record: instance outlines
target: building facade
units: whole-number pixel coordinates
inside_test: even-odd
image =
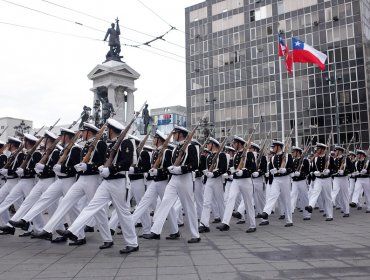
[[[307,0],[303,1],[291,0],[208,0],[185,9],[186,28],[187,90],[187,106],[188,126],[194,126],[206,111],[209,120],[215,127],[215,137],[222,137],[228,127],[234,126],[234,134],[245,136],[259,123],[255,139],[265,139],[270,130],[272,138],[282,139],[282,126],[286,136],[296,124],[298,131],[298,139],[292,139],[294,144],[303,145],[311,135],[317,135],[313,140],[325,143],[329,135],[333,132],[334,143],[348,143],[354,135],[356,145],[365,149],[369,144],[369,88],[370,76],[368,68],[370,29],[370,0]],[[279,33],[285,39],[290,50],[292,36],[329,55],[324,72],[312,64],[294,63],[295,83],[282,62],[282,82],[280,82],[280,73],[277,40]],[[294,122],[294,85],[296,94],[298,123]]]
[[[1,140],[5,142],[7,141],[8,136],[17,137],[21,137],[25,133],[30,133],[32,130],[33,122],[29,120],[20,119],[11,117],[3,117],[1,118],[0,119],[0,133],[5,132],[1,135],[0,140]],[[6,130],[4,129],[7,128]]]

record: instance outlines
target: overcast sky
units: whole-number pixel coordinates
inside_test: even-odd
[[[185,105],[185,27],[185,8],[204,1],[200,0],[125,0],[88,1],[78,0],[0,0],[0,28],[1,32],[0,75],[1,117],[15,117],[34,121],[34,127],[49,125],[61,116],[61,124],[69,123],[78,118],[84,105],[92,107],[92,83],[86,75],[98,64],[105,60],[105,54],[109,49],[108,44],[102,41],[106,31],[117,16],[120,20],[121,32],[121,43],[135,45],[146,42],[167,32],[173,26],[179,30],[171,30],[164,38],[167,42],[157,41],[152,43],[152,48],[146,47],[135,48],[122,46],[121,54],[125,62],[142,75],[136,82],[135,109],[139,108],[146,99],[150,108],[177,105]],[[28,26],[34,29],[18,27],[12,25]],[[46,29],[52,32],[39,31],[35,29]],[[61,35],[54,32],[66,33],[71,35]],[[84,15],[73,10],[90,15]],[[12,3],[24,6],[17,6]]]

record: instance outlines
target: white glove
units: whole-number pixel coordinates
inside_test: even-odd
[[[241,170],[237,170],[235,173],[235,175],[239,177],[243,175],[243,171]]]
[[[287,171],[286,168],[280,168],[279,171],[280,174],[284,174],[288,172]]]
[[[143,175],[146,180],[149,175],[147,172],[146,172],[144,173],[143,174]]]
[[[227,173],[223,173],[225,174],[222,174],[222,179],[224,180],[228,179],[229,175]]]
[[[366,169],[362,169],[360,172],[360,174],[364,175],[368,172],[367,171]]]
[[[209,170],[206,174],[207,178],[213,178],[214,176],[213,172],[209,172]]]
[[[45,167],[45,165],[40,163],[36,163],[34,170],[37,172],[35,173],[39,173],[43,172],[43,171]]]
[[[317,178],[318,177],[321,175],[321,172],[319,171],[315,171],[314,174]]]
[[[107,167],[101,166],[97,169],[99,169],[100,176],[104,177],[105,178],[109,176],[110,174],[109,168]]]
[[[358,173],[360,172],[356,171],[351,174],[354,176],[358,176],[360,174]]]
[[[150,177],[151,176],[157,176],[158,174],[158,169],[153,168],[149,170]]]
[[[329,175],[330,171],[329,169],[325,169],[324,168],[323,173],[325,176]]]
[[[132,165],[129,169],[128,173],[130,174],[134,174],[135,172],[134,166],[133,168]]]
[[[208,171],[209,170],[205,169],[202,171],[203,175],[205,175],[206,177],[206,175]]]
[[[256,178],[259,176],[259,172],[253,172],[252,175],[255,179]]]
[[[298,171],[295,171],[294,174],[297,178],[298,177],[302,174]]]
[[[169,167],[168,168],[168,169],[171,174],[178,175],[182,174],[181,166],[171,166]]]
[[[267,171],[264,175],[266,176],[264,177],[269,177],[270,173],[268,172]]]
[[[8,174],[8,169],[3,168],[1,169],[0,170],[0,174],[6,177]]]
[[[234,167],[230,167],[230,169],[229,170],[231,174],[234,174],[236,171]]]
[[[270,170],[271,175],[275,175],[277,173],[277,169],[275,168],[274,168]]]
[[[24,169],[22,168],[17,168],[16,172],[19,177],[22,177],[24,174]]]
[[[80,164],[76,164],[74,167],[77,172],[85,172],[87,169],[87,164],[85,163],[78,163]]]
[[[61,169],[61,165],[59,164],[55,164],[53,167],[53,171],[56,173],[60,173]]]
[[[344,170],[338,170],[338,174],[342,176],[343,174],[344,176]]]

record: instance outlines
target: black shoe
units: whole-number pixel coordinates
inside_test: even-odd
[[[142,227],[142,223],[137,223],[135,226],[135,228],[141,228]]]
[[[201,233],[205,233],[210,232],[210,228],[203,225],[201,225],[200,227],[199,225],[198,232]]]
[[[138,238],[150,239],[148,238],[150,235],[150,234],[141,234],[143,235],[138,235]]]
[[[280,215],[278,219],[280,220],[284,220],[285,219],[285,215]]]
[[[241,213],[237,212],[235,212],[231,215],[234,217],[238,219],[241,219],[242,217]]]
[[[323,214],[323,217],[326,217],[327,215],[328,214]]]
[[[132,252],[135,252],[139,250],[139,246],[136,247],[126,246],[126,248],[122,249],[119,251],[121,255],[122,254],[128,254]]]
[[[333,218],[326,218],[325,222],[326,221],[333,221]]]
[[[299,212],[303,212],[302,208],[300,211],[299,209]]]
[[[245,224],[247,222],[243,220],[240,220],[235,224]]]
[[[293,225],[293,223],[287,223],[286,222],[285,227],[292,227]]]
[[[262,216],[259,212],[256,216],[256,218],[262,218]]]
[[[67,238],[62,236],[56,237],[55,239],[51,239],[51,237],[50,235],[51,243],[63,243],[67,241]]]
[[[191,244],[192,243],[199,243],[201,240],[201,238],[191,238],[191,239],[186,242]]]
[[[246,233],[249,233],[256,232],[256,228],[248,228],[250,229],[246,230]]]
[[[320,213],[323,213],[325,211],[323,210],[319,210]]]
[[[345,218],[349,217],[349,212],[348,214],[344,214],[343,217]]]
[[[304,222],[305,221],[311,220],[311,218],[307,217],[303,218]]]
[[[30,223],[25,221],[25,220],[22,219],[18,221],[14,221],[10,220],[9,223],[10,224],[14,227],[16,228],[20,228],[25,231],[28,231],[28,229],[30,225]]]
[[[215,218],[212,222],[214,224],[222,222],[221,221],[221,219],[219,218]]]
[[[367,210],[366,213],[370,213],[370,210]]]
[[[32,232],[24,232],[24,233],[17,235],[20,237],[30,237]]]
[[[178,224],[178,227],[184,227],[184,223],[180,223],[182,224]]]
[[[167,239],[165,240],[175,240],[179,239],[180,235],[179,230],[177,233],[171,234],[165,238]]]
[[[64,223],[64,228],[67,230],[69,228],[69,224],[68,223]]]
[[[352,202],[348,205],[352,208],[356,208],[357,206],[357,204],[353,202]]]
[[[82,238],[84,239],[79,239],[73,242],[71,242],[70,241],[69,246],[80,246],[86,244],[86,238]]]
[[[266,212],[264,212],[261,214],[261,218],[264,219],[268,219],[268,215],[269,216]]]
[[[68,230],[56,230],[56,232],[60,235],[65,237],[71,240],[76,242],[78,239],[78,237],[73,234],[73,233]]]
[[[110,232],[113,237],[115,233],[115,230],[111,229],[110,228]]]
[[[229,231],[230,228],[229,225],[225,224],[222,224],[216,228],[219,229],[221,231]]]
[[[154,211],[151,211],[150,214],[150,216],[154,216]]]
[[[317,207],[314,207],[315,210],[319,209],[319,207],[315,206]]]
[[[87,225],[84,227],[84,232],[94,232],[94,227],[91,227]]]
[[[306,206],[305,209],[307,212],[312,213],[313,210],[312,206]]]
[[[113,241],[109,242],[104,242],[103,245],[99,246],[99,249],[106,249],[110,248],[114,245]]]
[[[46,232],[48,231],[43,230],[43,231],[39,233],[33,232],[35,233],[32,233],[33,238],[37,238],[44,239],[50,241],[52,241],[52,233]]]
[[[360,206],[356,208],[358,209],[356,210],[362,210],[362,207]]]
[[[156,234],[152,232],[151,233],[145,236],[143,234],[143,238],[148,239],[156,240],[160,240],[160,234]],[[133,248],[135,247],[130,247]]]
[[[269,221],[262,221],[262,222],[258,224],[261,226],[269,225]]]
[[[0,235],[14,235],[15,231],[15,228],[14,227],[4,226],[0,228],[0,230],[3,232],[0,232]]]

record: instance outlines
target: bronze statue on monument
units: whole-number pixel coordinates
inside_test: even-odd
[[[109,39],[108,43],[110,47],[110,49],[106,55],[106,61],[112,60],[119,61],[121,62],[121,58],[124,56],[120,56],[121,48],[121,46],[119,36],[120,35],[119,20],[117,16],[116,23],[117,24],[112,23],[110,28],[108,29],[104,38],[104,41],[106,41],[109,35]]]

